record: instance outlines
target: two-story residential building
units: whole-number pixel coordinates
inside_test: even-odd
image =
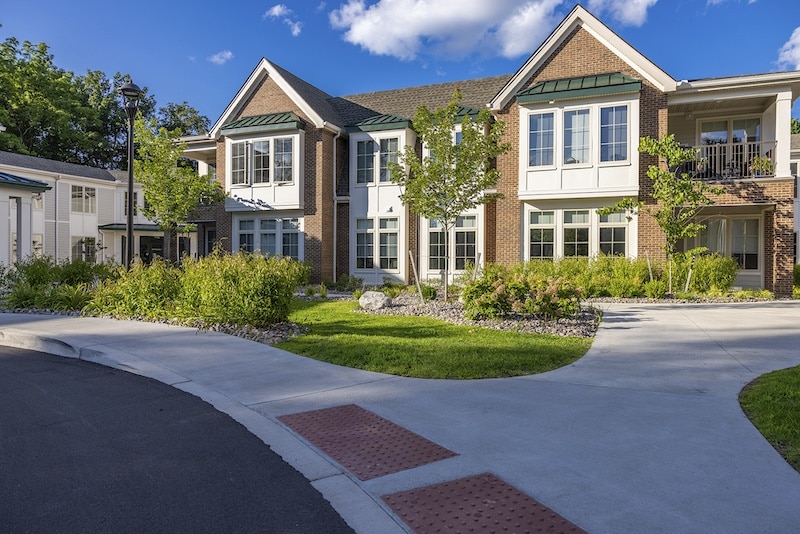
[[[652,204],[652,183],[645,173],[655,159],[637,152],[639,138],[673,133],[681,144],[698,148],[698,161],[684,169],[697,179],[712,181],[726,191],[700,215],[708,229],[685,247],[699,245],[736,258],[740,266],[737,286],[765,287],[783,295],[791,294],[795,244],[795,178],[791,171],[790,112],[800,92],[800,71],[685,81],[672,78],[582,7],[576,6],[515,74],[335,98],[263,58],[207,135],[188,138],[187,156],[213,167],[230,197],[200,220],[201,254],[216,242],[230,250],[244,249],[291,256],[311,263],[316,281],[351,274],[373,285],[387,278],[410,281],[412,257],[422,279],[439,277],[444,263],[444,237],[436,222],[417,218],[399,201],[399,188],[388,179],[387,166],[407,145],[422,151],[411,122],[418,106],[443,107],[458,87],[463,95],[464,114],[489,106],[496,119],[506,122],[506,139],[513,148],[495,162],[502,175],[497,187],[503,198],[461,215],[451,233],[450,266],[459,271],[468,265],[609,254],[663,258],[664,235],[650,216],[642,214],[629,220],[624,214],[598,215],[596,210],[629,196]]]
[[[57,261],[80,259],[93,262],[125,263],[127,224],[127,172],[109,170],[0,151],[0,263],[6,265],[33,255],[49,256]],[[163,253],[163,233],[137,209],[143,199],[141,185],[134,183],[134,252],[140,259],[147,261]],[[178,237],[181,249],[196,254],[195,240],[188,233]]]

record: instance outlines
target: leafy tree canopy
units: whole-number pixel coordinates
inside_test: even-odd
[[[122,101],[115,90],[129,80],[130,76],[117,73],[110,78],[100,71],[88,71],[83,76],[57,67],[46,43],[35,44],[10,37],[0,44],[0,123],[7,129],[0,133],[0,150],[30,155],[67,162],[106,168],[125,168],[127,164],[127,120]],[[170,103],[157,111],[155,98],[146,89],[138,111],[146,118],[158,116],[160,124],[170,129],[178,129],[187,134],[200,133],[206,129],[209,121],[186,103],[176,104]]]

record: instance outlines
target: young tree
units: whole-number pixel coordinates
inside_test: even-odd
[[[450,246],[448,235],[462,213],[478,205],[487,203],[500,197],[499,193],[486,193],[495,187],[500,175],[498,170],[492,167],[493,159],[508,150],[510,145],[501,142],[505,124],[501,121],[494,121],[489,109],[482,109],[474,119],[460,105],[462,98],[460,91],[455,91],[448,106],[432,111],[423,105],[418,109],[412,124],[424,146],[431,153],[420,158],[414,147],[406,146],[399,158],[400,162],[390,164],[391,181],[402,186],[401,202],[417,215],[441,223],[445,238],[445,260],[444,279],[446,300],[448,287]],[[456,142],[456,128],[460,118],[461,140]]]
[[[674,170],[683,168],[682,164],[695,160],[696,156],[694,149],[681,147],[672,133],[660,139],[644,137],[640,140],[639,151],[659,158],[666,161],[666,167],[657,164],[648,166],[647,176],[653,181],[653,199],[658,203],[654,206],[644,206],[642,202],[627,198],[614,205],[597,210],[601,215],[619,211],[630,211],[636,213],[643,211],[653,217],[665,234],[666,242],[664,247],[669,265],[669,292],[672,293],[672,263],[677,250],[677,245],[681,240],[697,236],[706,226],[696,221],[696,216],[703,207],[715,203],[708,195],[724,193],[722,189],[713,187],[708,183],[693,179],[688,173]]]
[[[791,121],[791,133],[794,134],[800,134],[800,120],[796,118],[792,118]]]
[[[142,184],[145,203],[143,209],[144,214],[156,223],[164,232],[164,256],[170,261],[177,259],[177,254],[173,254],[171,245],[173,237],[179,230],[188,231],[194,228],[187,221],[199,206],[220,201],[224,195],[217,182],[211,182],[207,176],[200,176],[191,167],[181,164],[181,157],[186,143],[179,143],[177,139],[181,133],[177,130],[169,131],[164,128],[158,128],[154,119],[138,119],[134,124],[135,139],[138,146],[138,154],[134,161],[134,175],[136,180]]]

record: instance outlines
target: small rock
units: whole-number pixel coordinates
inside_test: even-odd
[[[365,310],[371,310],[369,311],[379,310],[391,306],[392,302],[392,299],[384,293],[376,291],[367,291],[363,293],[359,299],[359,305]]]

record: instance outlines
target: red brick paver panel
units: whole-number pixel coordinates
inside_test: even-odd
[[[356,405],[347,405],[281,416],[279,420],[306,439],[355,475],[361,480],[368,480],[452,457],[457,454]]]
[[[586,532],[559,515],[493,475],[488,473],[383,496],[384,500],[416,534],[435,533],[579,533]]]

